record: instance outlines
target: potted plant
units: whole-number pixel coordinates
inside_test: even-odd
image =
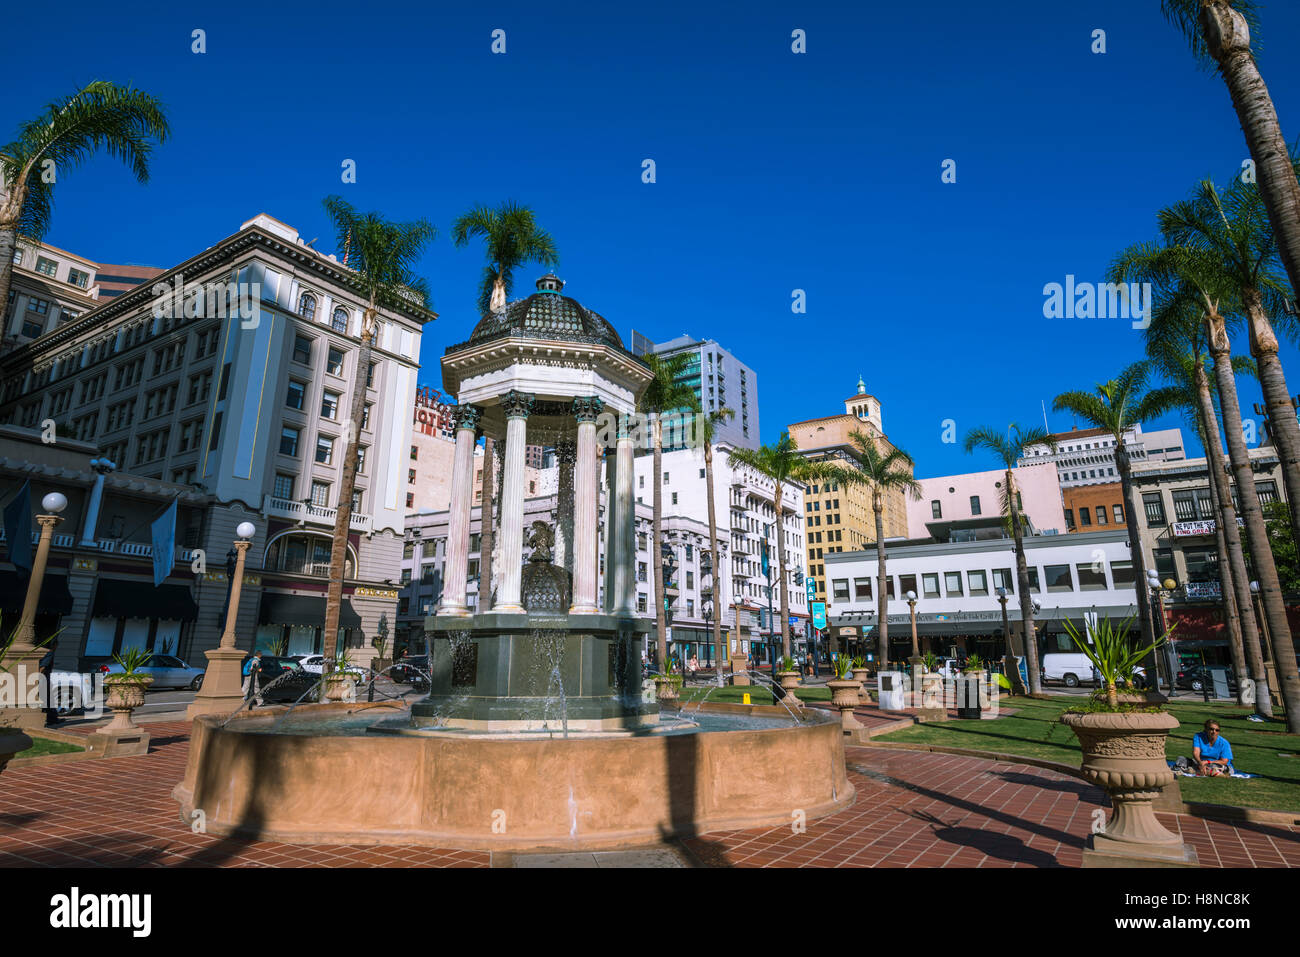
[[[860,703],[861,683],[853,678],[854,660],[843,654],[836,662],[836,677],[826,683],[832,692],[831,706],[840,710],[842,726],[846,732],[861,727],[853,716],[853,711]]]
[[[656,700],[661,702],[668,701],[675,701],[679,699],[679,690],[684,683],[682,676],[672,673],[670,669],[665,673],[653,675],[656,691]]]
[[[388,657],[388,639],[384,636],[380,635],[374,639],[372,643],[377,652],[377,656],[372,662],[371,666],[374,672],[383,672],[393,665],[393,660]]]
[[[0,773],[14,755],[30,748],[33,743],[32,739],[18,728],[0,726]],[[16,627],[5,640],[0,643],[0,671],[8,671],[5,661],[9,649],[16,639],[18,632]]]
[[[790,704],[797,704],[801,703],[794,693],[800,683],[800,679],[795,660],[791,656],[787,655],[780,660],[777,673],[784,696],[790,699]]]
[[[352,662],[346,649],[341,649],[336,657],[334,670],[323,676],[323,697],[325,701],[336,701],[355,700],[356,690],[356,676],[352,669]]]
[[[870,679],[870,670],[864,656],[857,656],[852,659],[851,671],[853,679],[859,683],[859,699],[861,703],[870,703],[871,699],[868,690]]]
[[[1091,835],[1086,853],[1096,855],[1096,863],[1135,864],[1154,861],[1196,864],[1195,853],[1157,820],[1152,806],[1162,790],[1175,781],[1166,759],[1166,738],[1180,723],[1159,705],[1133,694],[1120,694],[1121,685],[1131,688],[1135,667],[1148,653],[1166,643],[1172,627],[1146,648],[1130,637],[1131,618],[1116,626],[1108,618],[1089,624],[1086,641],[1067,620],[1065,627],[1072,640],[1096,669],[1106,687],[1085,705],[1065,712],[1060,719],[1078,737],[1083,755],[1081,770],[1087,780],[1108,792],[1115,810],[1103,833]]]
[[[113,660],[122,668],[121,672],[111,673],[105,676],[104,683],[106,690],[105,703],[114,713],[114,719],[103,729],[103,733],[130,732],[139,730],[130,717],[133,711],[143,705],[146,690],[154,681],[153,676],[140,671],[153,657],[152,653],[142,648],[130,648],[125,654],[114,655]]]

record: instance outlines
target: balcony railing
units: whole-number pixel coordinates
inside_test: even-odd
[[[265,515],[291,519],[295,521],[332,527],[336,521],[337,509],[266,495],[263,501],[262,511]],[[370,515],[352,513],[349,524],[351,530],[364,532],[370,529]]]
[[[151,544],[128,542],[112,539],[100,539],[83,547],[106,553],[146,559],[152,559],[153,549]],[[51,536],[51,547],[55,549],[70,549],[78,546],[79,536],[69,533],[57,533]],[[175,552],[177,561],[184,562],[192,561],[195,553],[194,548],[176,547]],[[34,548],[39,543],[39,532],[33,532],[31,541]],[[0,543],[7,542],[7,537],[5,531],[0,527]]]

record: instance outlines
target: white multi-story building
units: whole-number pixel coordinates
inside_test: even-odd
[[[733,354],[714,340],[697,340],[687,334],[657,345],[633,330],[630,342],[632,354],[643,355],[652,352],[664,357],[682,354],[690,355],[690,359],[680,381],[692,388],[705,415],[725,407],[733,410],[734,416],[717,424],[716,442],[737,447],[756,449],[759,445],[759,415],[756,373]],[[672,434],[667,434],[664,442],[675,441]]]
[[[1004,655],[1003,624],[999,588],[1006,588],[1008,622],[1017,635],[1021,618],[1017,588],[1014,538],[953,542],[908,541],[889,544],[887,556],[888,628],[891,661],[904,659],[911,655],[911,620],[906,594],[915,592],[919,650],[944,655],[961,655],[976,652],[987,659]],[[1082,630],[1085,614],[1122,620],[1138,613],[1133,566],[1124,530],[1024,538],[1031,594],[1042,608],[1035,614],[1040,650],[1074,650],[1063,623],[1069,621]],[[868,641],[866,651],[875,652],[878,605],[876,599],[878,561],[874,549],[826,555],[831,592],[828,614],[841,637]]]
[[[1051,463],[1057,466],[1059,485],[1063,489],[1086,485],[1113,483],[1120,480],[1115,462],[1115,438],[1103,429],[1085,429],[1056,434],[1057,450],[1053,455],[1046,445],[1031,446],[1017,464],[1023,466]],[[1186,457],[1181,430],[1177,428],[1144,432],[1139,422],[1125,434],[1125,442],[1134,463],[1182,460]]]

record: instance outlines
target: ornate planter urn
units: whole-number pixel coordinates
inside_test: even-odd
[[[105,705],[115,713],[112,721],[102,729],[104,733],[129,732],[140,730],[132,721],[131,713],[144,704],[146,688],[153,683],[153,676],[141,674],[129,675],[118,674],[106,676],[104,683],[106,688]]]
[[[843,730],[847,732],[862,727],[853,716],[853,710],[860,702],[859,696],[861,687],[858,681],[849,679],[836,679],[827,682],[827,687],[832,690],[831,706],[840,711]]]
[[[670,702],[677,701],[679,697],[677,682],[670,677],[662,676],[654,677],[656,693],[656,699],[661,702]]]
[[[785,692],[785,699],[788,704],[798,707],[804,703],[795,695],[795,690],[799,687],[800,679],[798,671],[777,671],[777,675],[781,689]]]
[[[326,701],[342,701],[355,700],[356,692],[355,680],[350,674],[334,672],[324,678],[323,696]]]
[[[870,703],[871,699],[867,689],[869,681],[870,670],[866,668],[853,668],[851,671],[854,681],[858,683],[859,687],[859,703]]]
[[[0,771],[1,773],[11,758],[32,746],[33,742],[29,736],[15,728],[0,728]]]
[[[1167,734],[1180,723],[1168,712],[1098,712],[1094,713],[1066,713],[1059,719],[1074,731],[1083,752],[1082,772],[1085,779],[1107,791],[1115,810],[1103,832],[1091,835],[1084,856],[1084,866],[1197,866],[1196,852],[1158,822],[1152,805],[1164,788],[1175,781],[1167,763],[1165,748]]]

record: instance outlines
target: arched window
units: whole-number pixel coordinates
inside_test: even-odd
[[[305,319],[309,321],[313,320],[317,305],[317,301],[315,296],[309,293],[305,293],[300,296],[299,305],[299,314]]]
[[[332,327],[334,331],[342,333],[347,333],[348,315],[347,310],[340,306],[334,310],[332,318]]]

